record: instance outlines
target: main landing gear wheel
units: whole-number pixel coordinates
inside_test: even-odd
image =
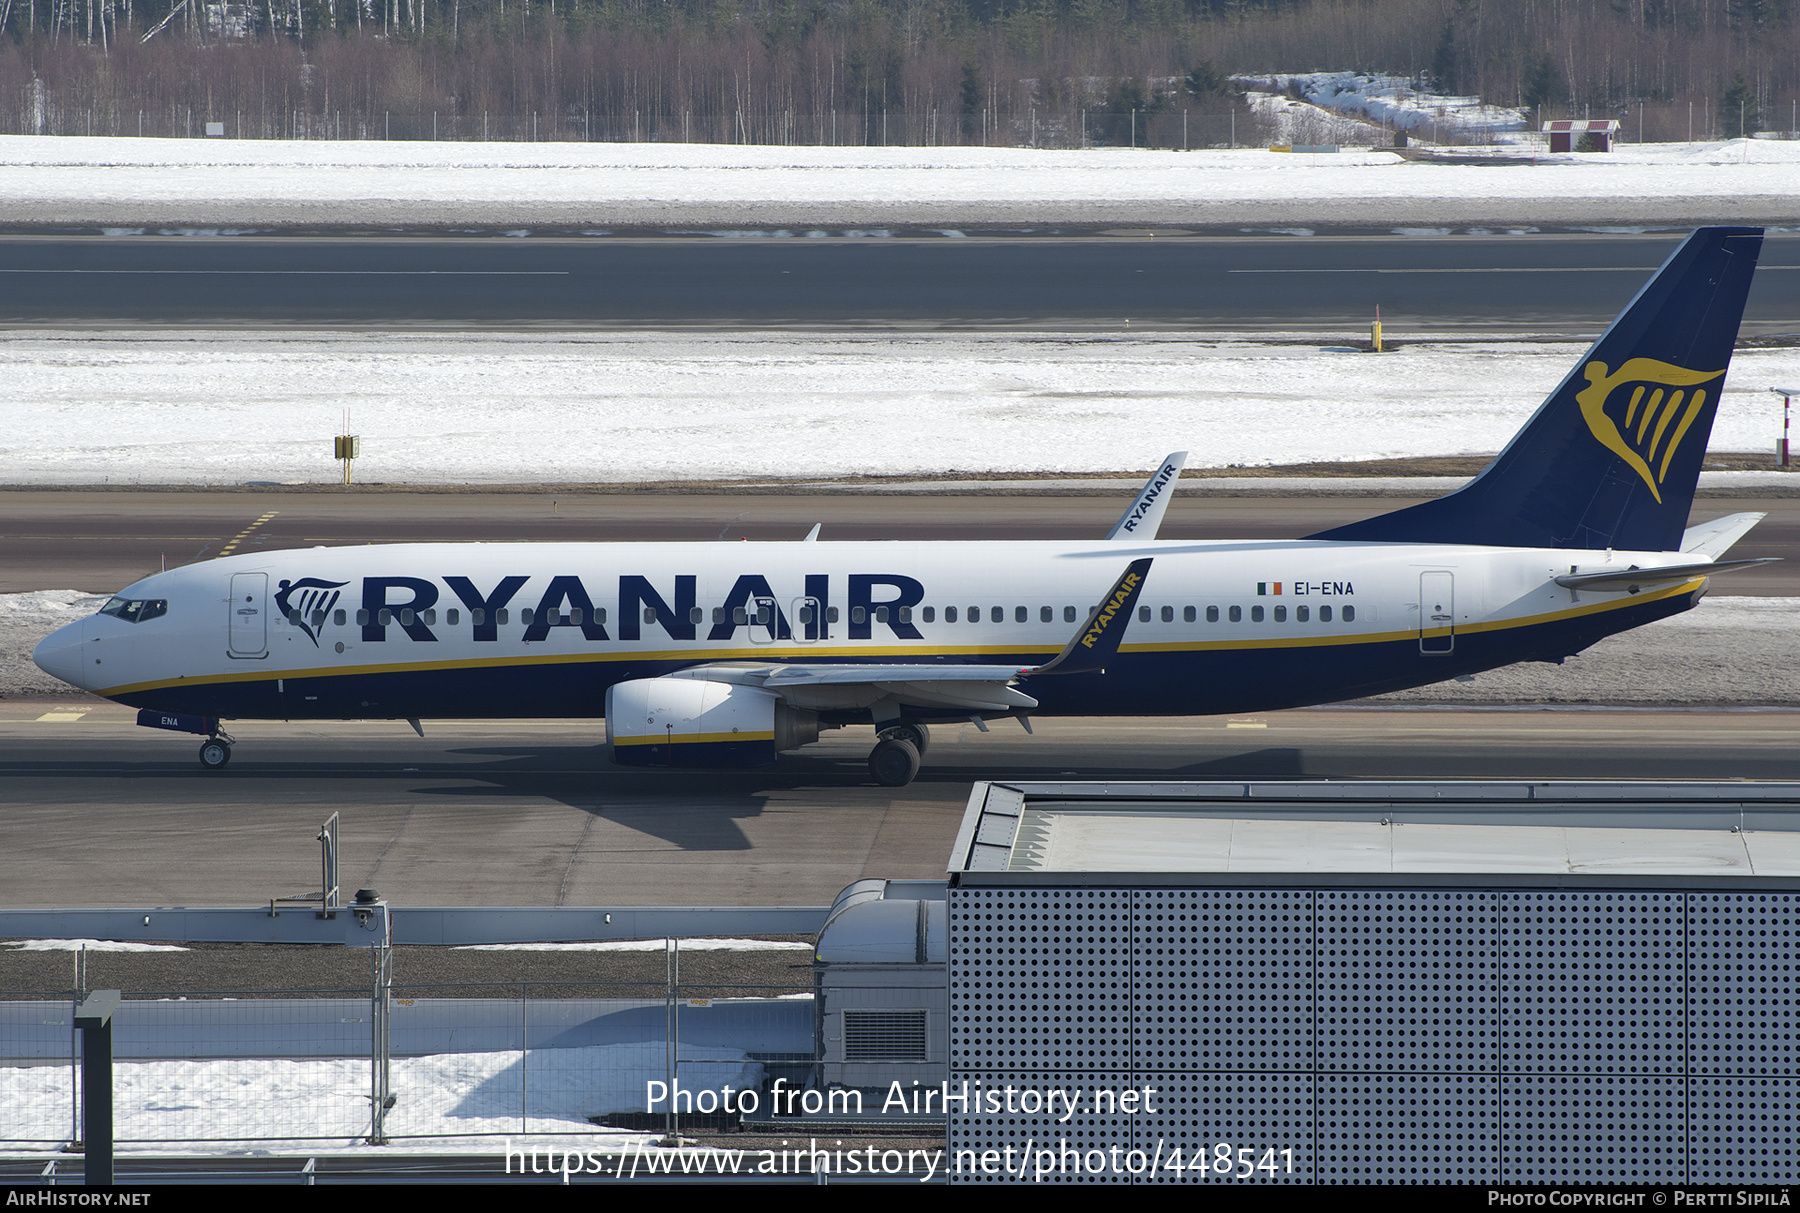
[[[227,765],[231,756],[231,748],[228,742],[218,738],[210,738],[202,744],[199,750],[199,760],[204,769],[217,771]]]
[[[889,787],[902,787],[911,783],[920,768],[920,754],[911,741],[888,737],[879,741],[870,754],[868,764],[871,775],[879,785]]]
[[[923,724],[909,724],[895,726],[881,732],[878,737],[883,740],[896,740],[910,742],[922,760],[927,752],[930,739],[928,728]]]

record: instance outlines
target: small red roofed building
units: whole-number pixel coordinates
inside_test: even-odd
[[[1601,152],[1610,151],[1620,127],[1618,120],[1604,119],[1600,120],[1560,120],[1543,122],[1542,130],[1549,135],[1549,151],[1553,153],[1586,150]],[[1582,144],[1584,138],[1588,141],[1585,149]]]

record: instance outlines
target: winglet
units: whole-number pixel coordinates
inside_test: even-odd
[[[1100,670],[1118,650],[1131,615],[1132,608],[1147,577],[1153,558],[1142,558],[1131,563],[1086,622],[1055,659],[1044,665],[1024,672],[1029,674],[1062,673],[1082,673]]]
[[[1172,486],[1185,464],[1187,451],[1178,451],[1167,456],[1145,484],[1131,505],[1114,525],[1105,538],[1111,541],[1147,541],[1155,539],[1173,491]]]
[[[802,542],[816,542],[822,529],[822,523],[816,523],[804,538]]]

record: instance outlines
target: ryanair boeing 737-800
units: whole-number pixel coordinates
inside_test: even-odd
[[[1719,559],[1762,515],[1736,515],[1688,528],[1689,509],[1762,240],[1760,229],[1708,228],[1685,240],[1489,467],[1464,488],[1435,500],[1294,541],[1159,541],[1155,535],[1182,459],[1171,455],[1106,539],[1083,542],[910,542],[426,544],[289,550],[216,559],[148,577],[38,644],[36,664],[68,683],[140,709],[140,724],[202,734],[201,763],[222,768],[232,753],[222,719],[604,717],[615,762],[635,765],[756,766],[818,738],[821,728],[873,725],[872,777],[899,786],[915,776],[931,723],[1058,715],[1212,715],[1326,703],[1436,682],[1525,660],[1560,662],[1607,636],[1694,607],[1714,573],[1760,562]]]

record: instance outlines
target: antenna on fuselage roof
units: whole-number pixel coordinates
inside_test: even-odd
[[[1110,541],[1146,541],[1155,539],[1173,491],[1173,485],[1185,463],[1188,452],[1178,451],[1166,456],[1126,510],[1105,537]]]

